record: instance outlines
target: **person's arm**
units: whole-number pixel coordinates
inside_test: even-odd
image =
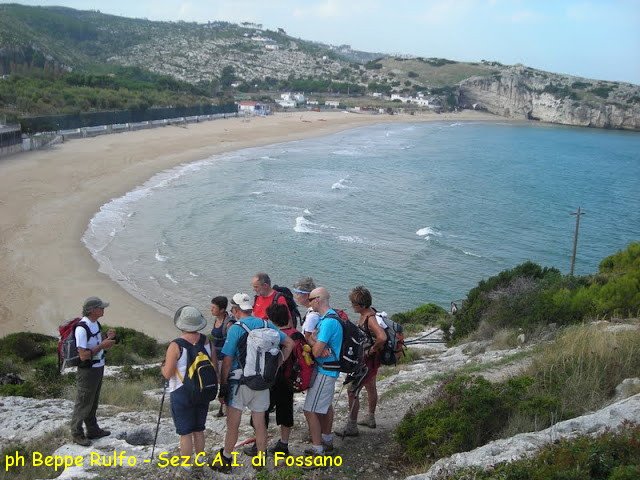
[[[216,350],[213,345],[211,341],[209,339],[209,345],[211,354],[210,355],[211,360],[215,370],[216,375],[219,380],[220,377],[220,372],[218,368],[218,363]]]
[[[285,336],[285,340],[281,343],[282,361],[284,363],[288,358],[291,354],[294,347],[295,347],[295,343],[289,336]]]
[[[110,329],[107,335],[107,338],[103,340],[96,346],[92,348],[88,348],[78,347],[79,357],[81,361],[86,361],[91,360],[93,356],[100,352],[102,350],[107,350],[111,348],[115,343],[115,330]],[[86,331],[81,327],[79,327],[83,329],[79,332],[80,338],[76,337],[77,344],[81,344],[86,345],[88,340],[86,338]],[[84,339],[84,341],[78,342],[79,339]]]
[[[179,359],[180,355],[180,348],[178,344],[174,342],[171,342],[168,347],[165,355],[165,359],[161,368],[161,372],[164,378],[168,380],[176,374],[177,368],[177,363]]]
[[[370,315],[367,319],[369,330],[373,333],[375,341],[369,351],[369,355],[373,355],[378,352],[382,351],[387,338],[386,334],[384,330],[379,324],[375,316],[376,315]]]
[[[329,349],[326,348],[327,343],[320,341],[316,340],[314,344],[313,342],[312,348],[312,352],[313,356],[317,358],[321,358],[325,357],[329,355]]]

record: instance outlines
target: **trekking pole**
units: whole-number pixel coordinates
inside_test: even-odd
[[[159,431],[160,423],[163,407],[165,396],[169,381],[165,381],[164,383],[163,394],[162,394],[160,406],[158,418],[152,450],[151,460],[153,460],[156,444]]]

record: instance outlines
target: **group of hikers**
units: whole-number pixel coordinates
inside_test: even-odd
[[[244,448],[244,453],[252,457],[269,454],[289,455],[289,440],[294,421],[294,393],[305,391],[303,412],[308,426],[311,443],[304,451],[305,456],[328,456],[334,451],[334,413],[333,404],[336,382],[341,372],[348,373],[346,380],[349,406],[346,422],[335,434],[342,437],[359,435],[358,425],[376,428],[375,414],[377,402],[376,376],[388,343],[384,313],[373,309],[371,293],[363,286],[355,287],[348,296],[354,312],[359,315],[354,325],[343,311],[331,307],[329,290],[315,284],[312,278],[306,277],[296,282],[291,289],[273,286],[267,273],[256,273],[251,282],[255,296],[237,292],[230,298],[215,296],[210,303],[214,325],[209,336],[200,332],[207,327],[207,320],[197,308],[187,305],[175,312],[174,323],[182,335],[169,343],[161,369],[170,397],[171,411],[179,442],[180,455],[185,459],[203,453],[205,448],[204,430],[210,404],[216,398],[221,402],[216,416],[226,416],[225,444],[215,456],[220,460],[210,463],[211,468],[223,473],[232,472],[242,413],[249,409],[256,442]],[[103,340],[98,321],[108,304],[93,296],[84,303],[82,323],[87,327],[74,329],[79,357],[85,363],[78,370],[78,392],[71,426],[74,443],[90,446],[90,440],[111,434],[97,425],[96,414],[104,365],[104,352],[114,344],[115,334],[111,329]],[[271,447],[266,443],[269,414],[274,411],[281,436]],[[364,387],[368,397],[368,415],[359,422],[359,392]],[[297,305],[307,308],[301,316]],[[87,428],[86,436],[82,427],[83,421]]]

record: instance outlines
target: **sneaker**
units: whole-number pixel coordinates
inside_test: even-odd
[[[320,453],[318,453],[313,447],[309,447],[305,449],[304,448],[303,454],[306,456],[320,456],[324,455],[324,452]]]
[[[232,458],[225,457],[223,451],[223,447],[219,451],[219,456],[216,454],[214,458],[210,464],[211,469],[218,472],[227,474],[231,473],[232,469]],[[222,460],[221,462],[217,460],[219,458]]]
[[[243,448],[243,452],[247,455],[251,457],[257,456],[258,452],[256,443],[252,443],[254,444],[246,446]]]
[[[96,439],[108,436],[112,433],[111,432],[107,430],[100,429],[93,431],[87,433],[87,438],[90,439]]]
[[[334,451],[334,446],[333,442],[328,443],[323,441],[324,453],[325,454],[332,454]]]
[[[73,442],[79,445],[87,447],[87,446],[91,446],[92,442],[83,434],[74,434],[72,437]]]
[[[288,444],[285,444],[280,441],[282,440],[278,440],[273,446],[268,449],[269,454],[273,454],[277,452],[280,452],[288,456],[289,454]]]
[[[359,425],[366,426],[370,428],[375,429],[376,428],[376,424],[375,417],[371,415],[369,415],[364,419],[356,423]]]
[[[348,421],[344,428],[335,432],[335,434],[341,437],[346,437],[350,436],[354,437],[359,435],[359,431],[356,423],[354,422]]]

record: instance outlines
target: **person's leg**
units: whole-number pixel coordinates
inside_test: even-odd
[[[193,452],[197,455],[197,454],[205,451],[205,440],[204,431],[201,431],[192,433]]]
[[[251,412],[256,439],[256,446],[258,452],[266,452],[267,442],[267,432],[265,420],[265,412],[262,411],[258,412]]]
[[[366,390],[368,399],[368,411],[370,417],[374,417],[377,405],[378,400],[377,385],[377,378],[373,377],[370,382],[365,385]]]
[[[317,413],[304,410],[304,412],[309,428],[311,439],[312,446],[321,448],[322,442],[322,436],[321,438],[322,429],[319,415]]]
[[[190,434],[180,435],[179,442],[180,456],[187,456],[191,457],[193,450],[193,446],[192,433],[188,433]]]
[[[89,414],[93,401],[93,389],[91,385],[91,372],[86,368],[78,368],[76,376],[77,386],[77,390],[72,419],[70,423],[71,434],[74,436],[84,436],[83,421]]]
[[[100,427],[98,426],[96,414],[97,412],[103,377],[104,367],[89,369],[91,373],[90,379],[93,396],[90,410],[84,420],[87,428],[87,435],[91,435],[100,431]]]
[[[227,407],[226,425],[227,429],[225,435],[224,452],[225,457],[231,457],[231,455],[237,442],[238,438],[239,427],[241,419],[242,411],[229,405]]]
[[[348,418],[349,422],[356,422],[358,416],[360,404],[359,399],[359,395],[356,395],[355,392],[356,391],[348,390],[348,401],[349,411]]]

